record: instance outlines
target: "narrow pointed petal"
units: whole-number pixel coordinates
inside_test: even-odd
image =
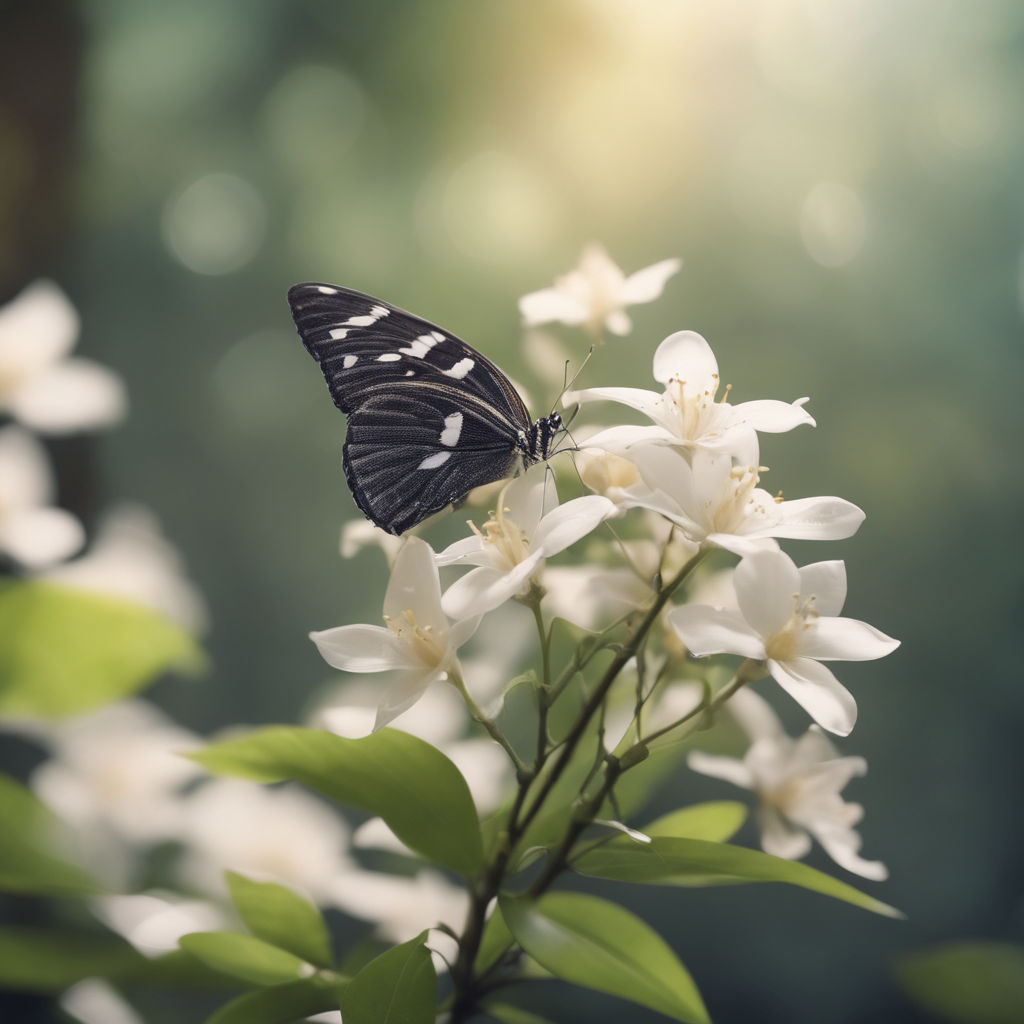
[[[519,311],[526,325],[531,326],[554,321],[570,324],[581,324],[587,319],[588,311],[585,305],[577,299],[556,288],[547,288],[527,294],[519,299]]]
[[[440,566],[463,565],[481,565],[488,564],[490,560],[487,555],[485,542],[478,535],[474,534],[453,543],[435,555],[435,565]]]
[[[441,609],[441,596],[440,583],[433,550],[424,540],[411,536],[405,543],[395,559],[383,604],[383,614],[396,622],[404,618],[406,610],[412,613],[418,626],[432,628],[440,634],[447,631],[447,621]]]
[[[705,605],[686,605],[674,609],[667,615],[667,621],[690,651],[699,657],[722,653],[728,653],[759,660],[766,657],[763,641],[737,612],[725,609],[718,609]]]
[[[800,859],[811,850],[811,840],[807,833],[792,824],[775,808],[762,804],[759,813],[761,829],[761,844],[764,851],[774,856],[792,860]]]
[[[43,433],[63,434],[109,426],[123,419],[128,404],[121,379],[109,369],[89,360],[75,358],[61,361],[46,368],[16,391],[10,402],[11,412],[26,425]]]
[[[639,444],[666,445],[680,445],[680,439],[663,427],[655,425],[620,425],[605,429],[585,440],[586,447],[600,448],[614,453],[628,455],[628,449]]]
[[[690,768],[698,773],[723,780],[745,789],[753,789],[755,784],[754,777],[744,762],[737,759],[721,756],[708,754],[702,751],[692,751],[687,758],[687,763]]]
[[[799,569],[802,598],[815,597],[817,610],[820,616],[835,616],[839,615],[845,602],[847,593],[847,578],[845,564],[841,559],[810,564]]]
[[[562,551],[594,530],[600,523],[616,514],[617,506],[607,498],[597,495],[588,495],[567,502],[544,516],[531,540],[531,548],[546,558]]]
[[[622,297],[625,304],[633,304],[653,301],[661,295],[668,279],[679,271],[682,265],[682,260],[678,258],[670,258],[641,269],[627,277],[623,286]]]
[[[586,388],[566,395],[564,400],[569,403],[584,403],[592,401],[614,401],[640,411],[651,418],[655,418],[655,413],[662,402],[662,395],[657,392],[636,388],[615,387]]]
[[[733,581],[740,610],[746,621],[763,637],[773,636],[783,628],[794,611],[796,600],[800,592],[800,579],[796,566],[789,557],[780,551],[756,551],[744,558],[734,572]]]
[[[374,733],[385,726],[407,710],[420,699],[430,684],[443,678],[445,674],[439,670],[419,671],[414,670],[403,674],[385,690],[378,708],[373,728]]]
[[[826,667],[809,658],[800,657],[783,662],[768,660],[768,669],[775,680],[824,729],[837,735],[846,736],[851,732],[856,721],[857,711],[855,699]]]
[[[679,331],[669,336],[661,342],[655,353],[653,364],[654,379],[666,385],[673,376],[687,383],[689,391],[715,390],[718,384],[718,364],[709,344],[702,336],[692,331]]]
[[[504,487],[498,499],[506,513],[528,537],[532,535],[545,511],[554,509],[558,503],[553,477],[542,467],[537,467],[535,471],[522,474]]]
[[[735,694],[728,703],[728,710],[752,742],[764,739],[776,739],[784,735],[782,724],[769,703],[762,697],[747,686]]]
[[[815,837],[829,856],[840,866],[846,870],[874,881],[885,881],[890,873],[882,861],[869,861],[858,855],[862,839],[852,828],[846,829],[833,826],[811,829]]]
[[[532,554],[510,571],[506,572],[487,566],[476,568],[457,580],[443,595],[443,609],[452,620],[462,620],[491,611],[522,590],[530,576],[540,563],[543,556],[538,552]]]
[[[899,642],[864,622],[854,619],[839,617],[822,617],[801,635],[799,649],[801,656],[821,660],[865,661],[880,658],[890,653],[899,646]]]
[[[392,631],[383,627],[359,624],[343,626],[311,633],[310,636],[324,660],[334,667],[349,672],[370,673],[408,667],[408,661],[396,636]]]
[[[787,432],[802,424],[815,426],[816,422],[802,406],[809,400],[804,397],[791,403],[768,399],[752,401],[736,405],[733,410],[736,415],[756,430],[770,433]]]
[[[750,536],[761,534],[793,539],[826,540],[845,539],[854,535],[865,518],[865,513],[854,504],[838,497],[825,496],[783,501],[775,506],[775,516],[761,528],[749,531]]]

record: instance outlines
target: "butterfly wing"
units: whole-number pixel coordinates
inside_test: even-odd
[[[432,324],[364,294],[324,284],[296,284],[288,293],[292,312],[304,344],[319,364],[336,405],[349,416],[344,453],[345,473],[358,507],[377,525],[394,534],[402,533],[433,513],[462,499],[470,489],[511,474],[519,459],[520,440],[530,428],[529,416],[515,388],[494,364],[459,339]]]

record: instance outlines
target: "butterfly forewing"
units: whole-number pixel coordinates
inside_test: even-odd
[[[349,416],[344,453],[345,473],[358,506],[373,522],[392,533],[402,533],[435,512],[462,499],[470,489],[512,474],[519,462],[531,427],[527,409],[513,386],[497,367],[469,345],[433,324],[365,294],[326,284],[296,284],[288,293],[292,314],[305,346],[320,365],[336,405]]]

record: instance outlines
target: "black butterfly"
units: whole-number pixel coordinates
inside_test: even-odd
[[[291,287],[287,296],[302,342],[320,365],[335,404],[349,416],[343,452],[344,471],[357,505],[370,520],[391,534],[400,534],[446,506],[457,503],[473,488],[511,475],[519,468],[547,459],[563,426],[558,412],[531,423],[527,409],[511,382],[494,364],[464,342],[432,324],[368,295],[328,284],[304,283]]]

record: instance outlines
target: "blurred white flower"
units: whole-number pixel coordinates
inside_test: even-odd
[[[41,576],[58,583],[132,600],[158,611],[193,634],[205,631],[207,620],[206,606],[201,594],[186,578],[180,555],[165,537],[155,516],[145,507],[125,505],[115,508],[104,515],[88,553],[74,560],[46,570]]]
[[[442,603],[447,614],[457,620],[491,611],[514,596],[526,593],[547,558],[567,548],[617,512],[616,506],[606,498],[596,495],[584,496],[559,505],[552,478],[541,469],[538,473],[522,475],[505,486],[498,498],[496,511],[492,513],[482,532],[473,525],[474,535],[453,544],[436,556],[438,566],[476,565],[445,592]]]
[[[328,805],[297,786],[289,784],[271,788],[236,779],[213,779],[196,790],[184,801],[180,836],[187,848],[178,868],[182,883],[217,898],[225,894],[224,872],[230,870],[261,880],[270,880],[295,886],[318,904],[328,902],[338,877],[356,869],[349,857],[349,827]]]
[[[573,325],[582,325],[597,335],[603,327],[612,333],[621,336],[628,334],[633,325],[625,310],[626,306],[653,301],[661,295],[666,281],[680,269],[682,262],[676,258],[664,260],[627,276],[610,258],[603,246],[593,243],[584,249],[577,267],[557,279],[554,286],[525,295],[519,301],[519,308],[525,324],[529,326],[555,321]]]
[[[545,601],[548,610],[551,614],[588,630],[598,630],[618,618],[648,603],[654,595],[650,580],[641,577],[632,568],[620,567],[605,568],[591,565],[547,567],[544,572]]]
[[[33,429],[43,433],[63,434],[110,425],[123,418],[126,405],[123,384],[113,372],[88,359],[66,357],[78,338],[79,322],[77,314],[62,291],[52,281],[40,280],[27,287],[19,296],[0,309],[0,408]]]
[[[698,657],[727,652],[766,663],[767,671],[825,730],[845,736],[853,729],[857,711],[855,699],[820,661],[839,660],[873,660],[887,655],[900,643],[861,621],[838,616],[846,597],[846,572],[842,561],[819,562],[798,569],[790,558],[780,551],[764,550],[745,557],[735,570],[733,578],[739,611],[702,605],[685,605],[672,610],[668,619],[685,645]]]
[[[198,766],[181,755],[183,750],[200,746],[200,738],[175,724],[154,706],[138,699],[110,705],[60,724],[41,723],[34,731],[51,747],[53,757],[38,767],[29,780],[34,791],[75,831],[78,848],[87,851],[95,833],[110,828],[123,840],[144,845],[178,837],[182,821],[182,788],[201,772]]]
[[[758,794],[762,848],[769,854],[795,860],[808,854],[813,836],[837,864],[854,873],[878,882],[889,876],[885,864],[860,858],[861,839],[854,827],[864,815],[861,805],[843,802],[840,793],[852,777],[865,774],[867,765],[863,757],[841,757],[827,737],[814,725],[799,740],[788,737],[768,703],[747,689],[734,694],[728,706],[752,741],[742,760],[693,751],[687,761],[694,771],[724,780]]]
[[[97,978],[89,978],[76,983],[66,990],[60,997],[60,1007],[70,1018],[83,1024],[143,1024],[142,1019],[128,1003],[106,982]]]
[[[145,956],[157,957],[177,949],[179,937],[193,932],[230,929],[232,918],[221,908],[210,902],[189,898],[177,893],[158,891],[128,895],[101,895],[91,900],[91,906],[97,917]]]
[[[32,435],[16,426],[0,427],[0,555],[6,555],[28,568],[41,568],[68,556],[80,548],[85,538],[81,523],[70,513],[52,505],[55,489],[45,449]]]
[[[366,547],[377,546],[384,554],[389,565],[392,565],[403,542],[400,538],[388,533],[366,519],[356,519],[345,523],[342,528],[340,540],[340,552],[343,558],[352,558]]]
[[[620,495],[620,505],[634,504],[657,512],[678,525],[688,540],[703,546],[717,546],[743,556],[759,549],[777,546],[771,538],[834,540],[852,536],[865,518],[863,511],[843,498],[825,496],[783,501],[757,486],[764,467],[757,466],[755,441],[755,462],[737,466],[730,455],[697,448],[688,459],[675,448],[658,445],[635,446],[629,453],[641,481]]]
[[[638,410],[654,421],[654,425],[632,425],[612,427],[590,438],[587,445],[616,451],[639,442],[672,445],[687,450],[702,448],[735,452],[743,460],[750,461],[750,447],[752,431],[786,432],[801,424],[815,425],[815,421],[802,407],[809,399],[802,398],[790,403],[773,400],[757,400],[734,406],[727,403],[728,388],[720,401],[715,401],[720,385],[717,361],[707,341],[693,331],[681,331],[671,335],[660,344],[654,355],[654,379],[665,386],[662,393],[635,388],[606,387],[586,389],[564,395],[564,405],[600,400],[614,401]]]
[[[372,673],[397,669],[403,673],[384,693],[378,707],[374,729],[382,727],[413,705],[433,682],[447,680],[451,672],[458,672],[457,649],[476,631],[479,616],[450,624],[441,607],[441,593],[434,552],[425,541],[413,536],[405,542],[395,561],[384,600],[383,616],[386,626],[348,625],[311,633],[311,638],[326,661],[334,667],[349,672]]]

